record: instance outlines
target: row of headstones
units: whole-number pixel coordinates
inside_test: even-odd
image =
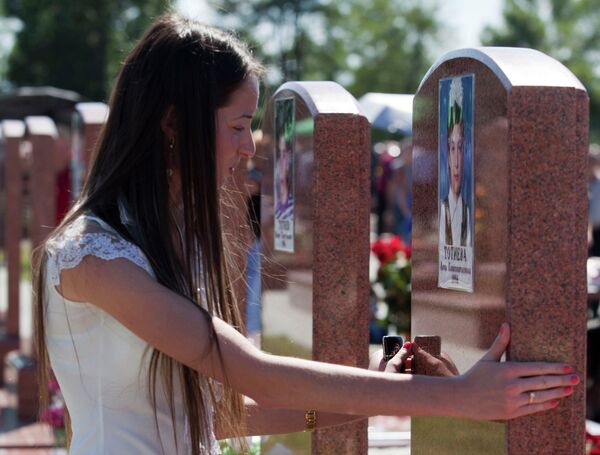
[[[30,339],[23,339],[20,334],[21,260],[21,243],[24,231],[28,233],[32,250],[40,244],[56,224],[56,203],[57,187],[55,165],[58,132],[55,122],[48,116],[29,116],[22,120],[4,120],[0,122],[0,142],[4,156],[4,179],[5,205],[2,219],[4,224],[4,246],[6,267],[7,287],[0,291],[6,294],[7,308],[4,320],[4,329],[0,339],[0,383],[4,384],[5,377],[9,376],[16,393],[17,413],[20,419],[26,420],[35,419],[38,414],[38,390],[34,372],[34,356]],[[93,145],[107,116],[107,106],[102,103],[79,103],[73,113],[74,141],[71,148],[71,175],[76,181],[70,184],[71,190],[77,187],[85,171]],[[25,208],[24,194],[29,196],[29,217],[24,216]],[[23,230],[25,218],[31,219],[27,230]]]
[[[582,86],[565,67],[539,52],[521,49],[482,49],[453,52],[437,62],[424,79],[414,99],[414,171],[413,332],[440,336],[462,371],[472,365],[504,319],[511,323],[513,340],[508,357],[514,360],[546,359],[571,363],[583,377],[585,353],[585,219],[586,207],[585,173],[587,137],[587,96]],[[307,356],[316,360],[366,367],[368,356],[368,292],[370,127],[353,97],[335,83],[285,83],[270,100],[265,117],[263,140],[258,159],[264,171],[262,192],[263,294],[263,346],[276,353],[279,345],[307,347]],[[477,450],[516,453],[579,453],[583,452],[584,391],[582,386],[554,412],[502,424],[478,425],[453,420],[413,419],[412,445],[416,453],[473,453]],[[57,130],[49,118],[32,117],[22,121],[3,121],[1,130],[6,152],[7,225],[5,230],[9,277],[6,351],[15,348],[18,337],[18,292],[20,227],[13,221],[20,219],[20,142],[31,142],[32,245],[38,245],[54,222],[52,149]],[[464,114],[465,130],[470,136],[470,147],[464,165],[470,178],[470,244],[445,249],[438,213],[445,197],[439,179],[448,155],[442,124],[448,121],[453,80],[460,81],[461,103],[471,103]],[[367,453],[366,420],[313,434],[312,453]],[[281,304],[292,313],[299,303],[311,316],[306,328],[298,328],[295,338],[281,342],[276,321],[265,320],[264,313]],[[89,151],[102,121],[91,123],[82,109],[84,151]],[[292,160],[291,196],[276,189],[287,158]],[[36,393],[19,393],[19,412],[38,411],[27,403]],[[281,137],[284,148],[292,148],[291,157],[276,151]]]
[[[566,67],[540,52],[526,49],[482,48],[449,52],[428,71],[415,95],[413,114],[413,216],[412,335],[423,334],[442,339],[442,348],[465,373],[490,346],[502,321],[510,322],[512,336],[507,358],[514,361],[547,360],[572,364],[580,378],[585,376],[586,310],[586,251],[588,98],[585,89]],[[262,297],[262,347],[274,353],[299,353],[315,360],[365,367],[368,361],[369,149],[370,127],[351,95],[335,83],[293,82],[282,85],[267,106],[259,162],[265,162],[262,201],[263,282]],[[416,454],[523,453],[579,454],[584,452],[585,388],[583,384],[555,410],[502,423],[429,417],[412,419],[411,451]],[[312,445],[312,453],[367,453],[367,421],[317,431],[299,443],[297,437],[271,437],[262,442],[264,453],[305,453]],[[463,215],[455,226],[443,216],[450,190],[461,197]],[[462,150],[459,166],[451,149],[453,140]]]

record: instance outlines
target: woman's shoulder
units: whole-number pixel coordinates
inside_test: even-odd
[[[88,212],[80,215],[61,227],[50,236],[45,245],[48,277],[51,283],[56,286],[60,283],[61,270],[74,268],[87,256],[92,256],[105,260],[109,260],[121,258],[127,259],[147,271],[150,275],[154,276],[153,272],[148,260],[140,248],[134,243],[126,239],[115,229],[95,214]]]

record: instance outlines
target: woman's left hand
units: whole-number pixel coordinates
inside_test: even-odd
[[[394,357],[388,361],[383,360],[383,351],[381,348],[370,355],[369,370],[376,371],[397,373],[401,373],[407,359],[411,354],[410,350],[411,343],[407,341]]]

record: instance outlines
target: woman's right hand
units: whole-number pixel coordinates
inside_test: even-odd
[[[565,364],[546,362],[499,362],[510,341],[510,328],[505,322],[501,327],[498,335],[488,352],[466,373],[458,379],[459,384],[457,410],[465,417],[478,419],[497,420],[510,419],[555,408],[561,399],[573,394],[573,387],[580,382],[579,377],[573,373],[573,367]]]

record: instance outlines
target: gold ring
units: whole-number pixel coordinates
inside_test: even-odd
[[[534,404],[533,403],[535,398],[535,394],[534,392],[530,392],[529,395],[528,401],[528,405]]]

